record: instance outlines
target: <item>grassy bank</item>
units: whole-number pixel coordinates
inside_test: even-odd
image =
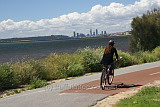
[[[119,102],[116,106],[119,107],[159,107],[160,103],[160,87],[148,87],[143,89],[134,96],[130,98],[125,99]]]
[[[100,48],[94,49],[86,48],[82,50],[77,50],[75,53],[71,54],[66,54],[68,53],[62,54],[56,54],[54,53],[42,60],[34,60],[28,59],[26,58],[13,64],[9,63],[5,63],[0,65],[0,90],[3,90],[11,88],[15,88],[19,86],[26,85],[30,85],[30,89],[42,87],[42,86],[47,85],[47,81],[52,80],[64,78],[71,77],[79,76],[89,72],[96,72],[101,71],[102,67],[99,63],[102,57],[104,48]],[[157,48],[150,52],[148,51],[144,52],[140,52],[132,54],[127,53],[120,51],[118,51],[119,55],[123,57],[122,61],[116,64],[116,68],[129,66],[131,65],[140,64],[144,63],[157,61],[160,60],[160,47],[157,47]]]

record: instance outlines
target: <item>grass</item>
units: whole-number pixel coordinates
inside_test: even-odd
[[[134,96],[130,98],[125,99],[119,102],[116,106],[119,107],[159,107],[160,103],[160,87],[148,87],[141,90],[141,91]]]
[[[39,78],[36,78],[32,79],[30,84],[28,88],[29,90],[42,87],[48,85],[47,81],[38,79]]]

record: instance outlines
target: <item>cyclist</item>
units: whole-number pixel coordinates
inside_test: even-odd
[[[105,48],[104,53],[102,59],[100,63],[104,65],[105,66],[109,65],[110,64],[112,66],[111,69],[114,69],[114,62],[113,57],[115,53],[116,59],[117,62],[118,60],[118,54],[116,48],[114,47],[114,43],[115,44],[113,40],[110,40],[109,43],[109,45]],[[113,73],[112,71],[111,73]]]

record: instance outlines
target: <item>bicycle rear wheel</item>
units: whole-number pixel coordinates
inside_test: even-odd
[[[114,69],[111,74],[111,71],[109,74],[108,72],[107,78],[108,84],[111,85],[113,81],[114,77]]]
[[[104,90],[106,85],[106,74],[105,70],[102,70],[102,72],[100,82],[100,86],[102,90]]]

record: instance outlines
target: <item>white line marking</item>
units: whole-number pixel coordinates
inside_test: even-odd
[[[157,73],[148,74],[151,75],[155,75],[160,73],[160,72],[155,72]]]
[[[61,95],[65,95],[67,93],[60,93],[62,94],[58,94]]]
[[[87,90],[96,89],[97,89],[101,86],[94,86],[96,87],[87,88]]]

